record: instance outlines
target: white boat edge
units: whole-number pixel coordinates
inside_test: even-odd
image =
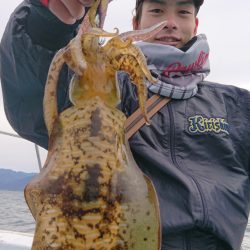
[[[2,243],[4,245],[23,247],[29,247],[29,249],[31,249],[33,238],[33,234],[29,233],[18,232],[12,231],[0,230],[0,248]]]

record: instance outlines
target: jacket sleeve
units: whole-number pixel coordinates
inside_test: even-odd
[[[248,166],[249,176],[250,174],[250,93],[248,90],[246,100],[244,101],[243,106],[244,107],[246,108],[247,119],[246,124],[248,133],[246,139],[246,140],[248,144],[248,150],[247,148],[248,156]]]
[[[250,91],[243,89],[239,89],[241,90],[237,93],[237,97],[239,100],[239,108],[240,112],[235,116],[238,118],[238,123],[242,124],[242,128],[244,128],[242,132],[242,137],[243,139],[241,143],[241,147],[245,149],[244,153],[246,154],[238,156],[242,159],[246,159],[246,163],[244,165],[248,167],[247,172],[248,170],[248,174],[250,177]]]
[[[4,107],[7,119],[13,128],[20,136],[37,144],[45,148],[48,146],[48,138],[43,116],[43,108],[42,104],[45,84],[50,63],[56,51],[67,44],[74,35],[77,25],[66,25],[61,22],[36,0],[26,0],[19,5],[11,16],[5,30],[0,46],[0,70]],[[59,112],[65,108],[65,105],[69,105],[67,94],[68,85],[71,73],[65,65],[60,75],[58,91],[58,106]]]

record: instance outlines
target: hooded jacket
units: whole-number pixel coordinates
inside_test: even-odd
[[[154,184],[159,198],[163,235],[162,249],[239,249],[243,238],[248,219],[250,200],[250,185],[249,178],[250,156],[250,93],[246,90],[231,86],[202,81],[198,85],[198,92],[194,97],[184,100],[173,100],[154,115],[150,126],[144,125],[130,140],[130,147],[138,165],[144,173],[150,177]],[[50,63],[56,51],[67,43],[75,34],[76,25],[67,25],[63,24],[36,1],[27,0],[20,5],[11,16],[2,39],[0,48],[1,58],[1,80],[5,112],[10,123],[17,133],[28,140],[46,148],[48,144],[48,137],[43,118],[42,104],[44,88]],[[135,86],[131,83],[127,73],[120,72],[118,76],[121,92],[121,110],[128,116],[137,109],[138,103]],[[60,74],[58,94],[58,107],[60,112],[70,105],[68,98],[68,84],[73,74],[65,66]]]

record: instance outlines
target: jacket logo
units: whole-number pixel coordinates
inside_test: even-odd
[[[189,124],[189,129],[188,127],[189,132],[193,134],[204,133],[209,133],[213,132],[218,134],[220,133],[224,133],[229,134],[229,125],[224,118],[208,118],[204,117],[201,115],[196,115],[188,118]]]
[[[194,62],[189,65],[185,65],[180,62],[175,62],[171,64],[164,70],[162,74],[167,77],[169,77],[174,73],[176,73],[181,72],[186,73],[194,71],[198,71],[201,70],[207,61],[209,54],[203,51],[201,51],[198,57]]]

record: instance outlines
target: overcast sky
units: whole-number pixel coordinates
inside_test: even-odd
[[[205,33],[208,39],[211,51],[210,56],[211,72],[207,80],[215,81],[226,84],[230,84],[250,90],[250,81],[249,77],[250,67],[250,52],[249,48],[250,40],[250,30],[249,26],[250,20],[250,0],[206,0],[198,15],[200,22],[198,33]],[[36,159],[35,148],[33,144],[22,139],[18,139],[0,134],[0,168],[6,168],[19,171],[34,172],[38,172],[38,165]],[[122,31],[131,30],[131,19],[135,0],[114,0],[110,5],[105,27],[108,31],[112,31],[113,27],[118,27]],[[2,1],[0,11],[0,38],[2,36],[5,26],[11,13],[22,0],[13,0],[9,1]],[[2,96],[0,92],[0,131],[4,131],[14,133],[6,120],[3,109]],[[42,161],[45,161],[46,151],[42,149]]]

